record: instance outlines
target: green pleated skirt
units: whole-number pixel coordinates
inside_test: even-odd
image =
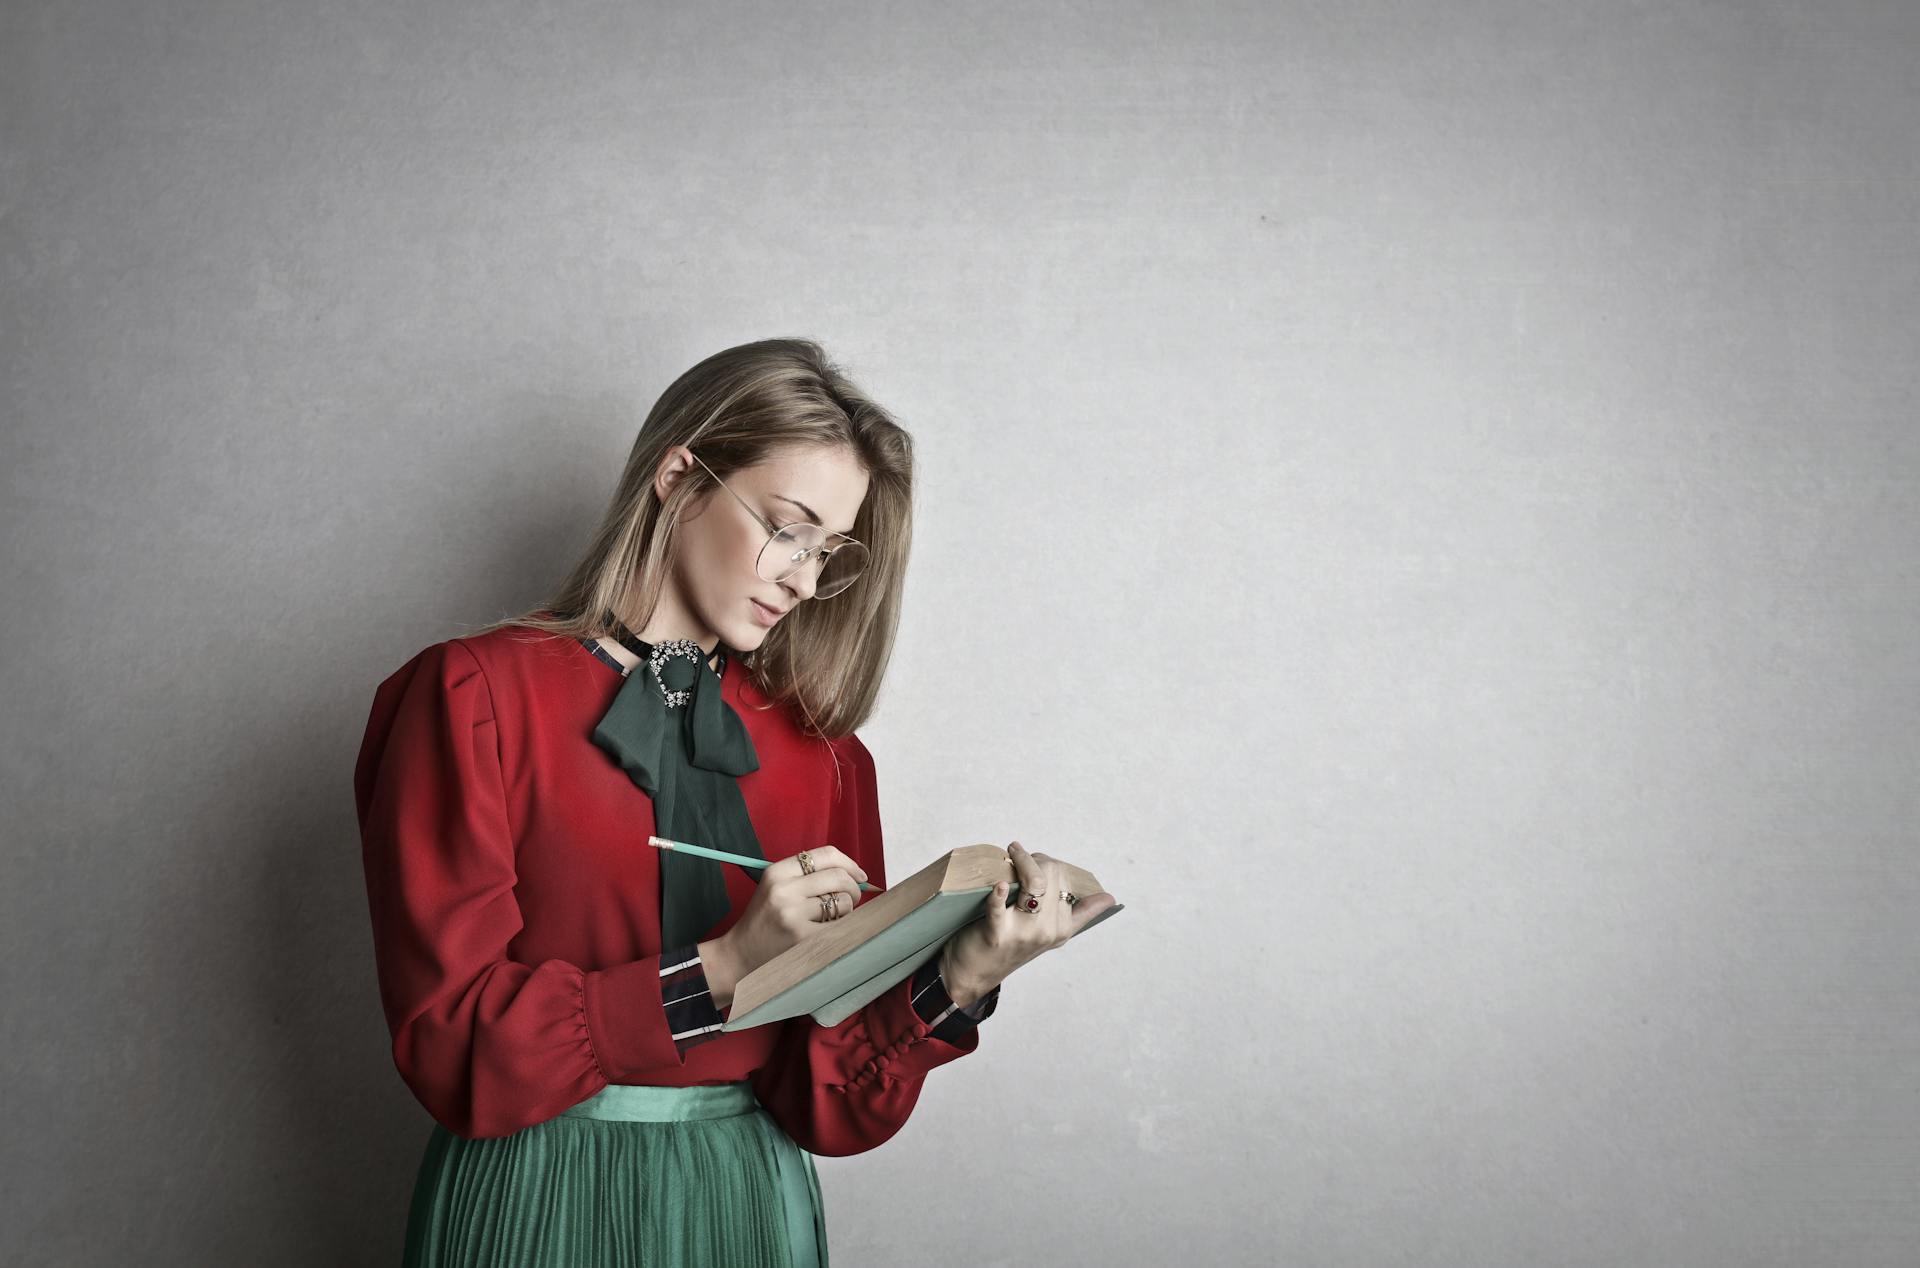
[[[813,1159],[776,1124],[744,1082],[680,1088],[614,1084],[551,1119],[504,1137],[468,1140],[434,1124],[418,1173],[409,1209],[403,1264],[407,1267],[622,1268],[828,1268],[823,1208]]]

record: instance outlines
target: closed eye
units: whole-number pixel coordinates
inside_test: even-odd
[[[804,520],[797,520],[781,522],[772,516],[766,516],[767,520],[775,525],[774,532],[784,531],[785,528],[799,526],[822,527],[816,523]],[[848,535],[832,531],[822,530],[827,532],[830,548],[837,548],[849,539]],[[835,538],[841,539],[840,543],[832,543]]]

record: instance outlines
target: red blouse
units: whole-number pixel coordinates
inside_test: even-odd
[[[461,1138],[497,1137],[549,1119],[612,1083],[680,1086],[750,1080],[761,1105],[802,1148],[821,1156],[844,1156],[880,1146],[905,1124],[928,1071],[978,1048],[978,1031],[969,1027],[951,1041],[936,1036],[910,1000],[912,980],[903,981],[836,1026],[821,1026],[806,1015],[723,1035],[682,1051],[674,1042],[661,996],[658,851],[645,843],[654,828],[651,800],[589,737],[625,680],[579,640],[513,627],[428,646],[379,684],[354,775],[380,992],[399,1075],[436,1121]],[[768,859],[831,843],[856,858],[876,886],[887,886],[872,755],[855,735],[834,742],[809,738],[730,662],[722,676],[723,698],[744,721],[760,765],[737,781]],[[706,937],[729,930],[756,890],[743,868],[723,865],[732,911]]]

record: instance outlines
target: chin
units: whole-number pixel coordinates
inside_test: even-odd
[[[726,639],[729,645],[740,651],[748,651],[757,648],[773,630],[768,627],[763,627],[754,618],[750,617],[739,625]]]

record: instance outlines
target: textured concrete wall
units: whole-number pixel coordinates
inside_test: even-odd
[[[778,333],[819,337],[917,436],[923,472],[908,616],[870,743],[896,871],[963,841],[1018,839],[1098,871],[1129,911],[1010,979],[978,1053],[934,1074],[908,1127],[878,1152],[820,1163],[837,1264],[1911,1265],[1920,1241],[1916,618],[1920,8],[1904,3],[1014,5],[226,4],[10,3],[0,17],[4,659],[5,1252],[10,1264],[391,1264],[427,1119],[394,1074],[376,997],[349,777],[374,684],[420,647],[538,599],[582,540],[649,404],[675,374],[719,347]]]

